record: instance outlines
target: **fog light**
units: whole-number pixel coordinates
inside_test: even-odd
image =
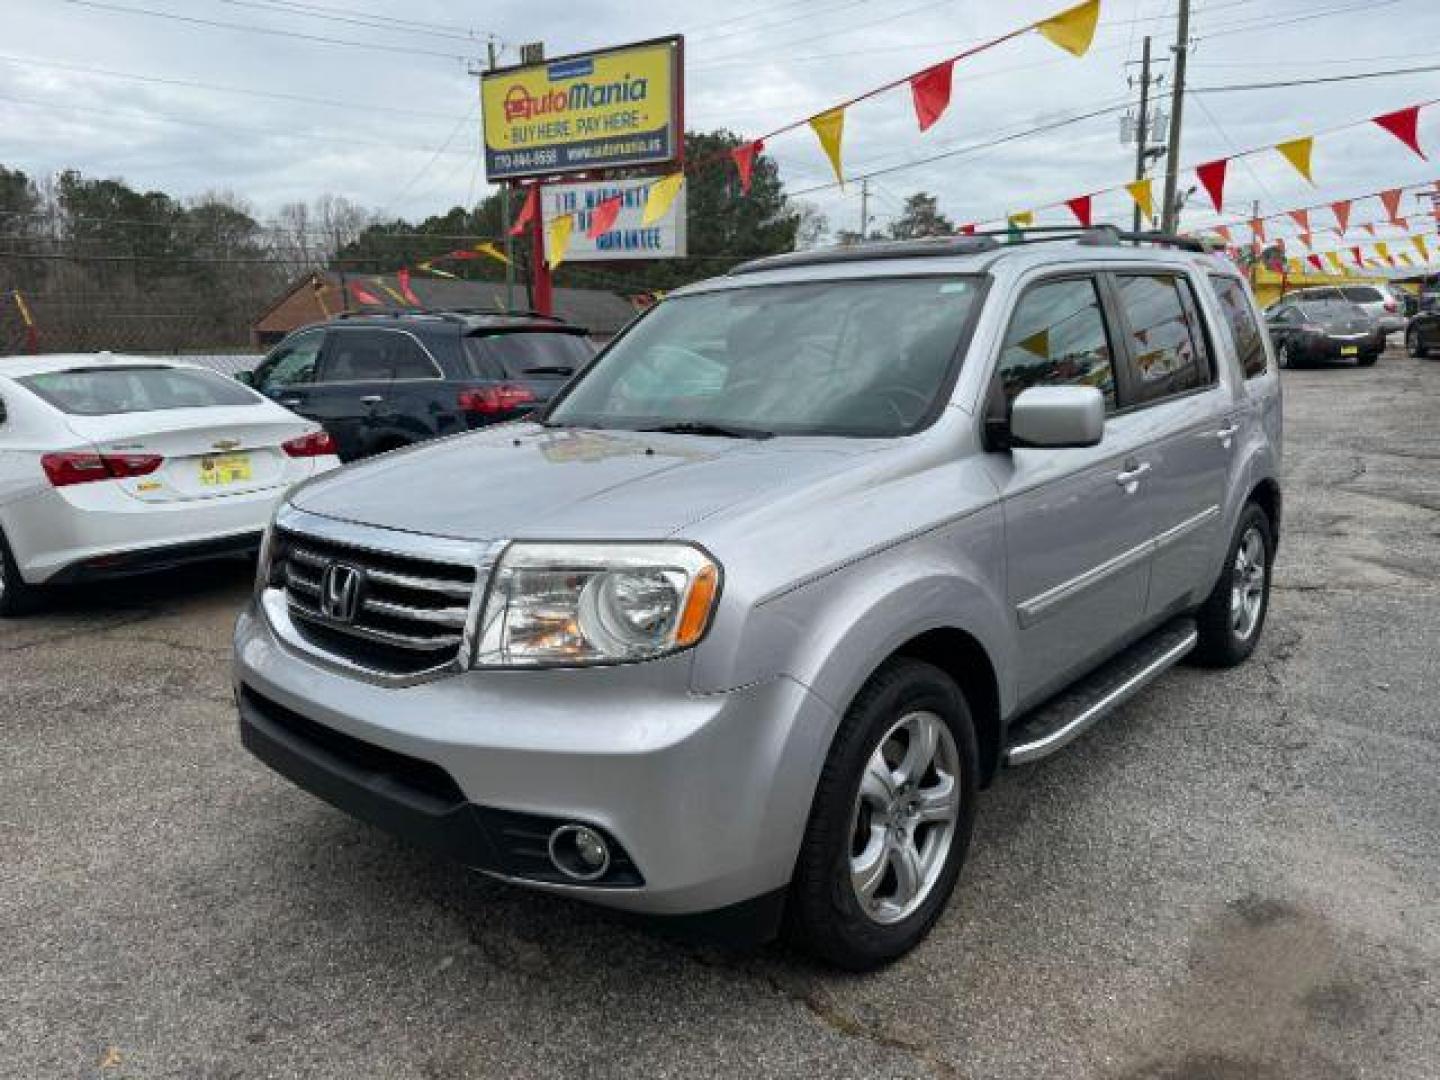
[[[554,866],[568,877],[583,881],[593,881],[603,876],[610,867],[610,852],[604,837],[594,830],[585,826],[574,824],[566,824],[554,830],[549,841],[549,853]]]

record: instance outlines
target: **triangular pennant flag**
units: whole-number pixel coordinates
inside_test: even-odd
[[[1264,222],[1260,217],[1250,220],[1249,225],[1253,238],[1258,242],[1263,244],[1266,239],[1266,232]]]
[[[1340,253],[1332,250],[1324,253],[1327,260],[1337,273],[1342,272],[1343,268]]]
[[[1304,209],[1294,210],[1288,212],[1289,216],[1294,220],[1299,228],[1301,233],[1305,234],[1310,232],[1309,211]]]
[[[417,307],[424,306],[411,287],[411,275],[408,268],[401,268],[396,275],[398,286],[406,301]]]
[[[1041,359],[1048,360],[1050,355],[1049,342],[1049,328],[1044,328],[1016,343],[1018,347]]]
[[[399,304],[403,306],[407,303],[406,299],[398,292],[392,288],[379,277],[372,277],[370,281]]]
[[[948,61],[911,76],[910,83],[914,107],[921,132],[925,131],[937,121],[949,105],[952,89],[953,61]]]
[[[730,154],[735,165],[740,179],[742,194],[748,194],[750,189],[754,162],[756,157],[764,147],[763,140],[755,140],[731,150]]]
[[[1012,229],[1021,229],[1031,227],[1034,222],[1034,212],[1026,210],[1014,213],[1008,216],[1008,223]]]
[[[1152,181],[1147,178],[1123,185],[1141,211],[1143,218],[1148,219],[1154,217],[1154,211],[1152,189]]]
[[[552,269],[561,265],[567,252],[574,221],[574,214],[566,214],[553,218],[549,225],[546,250],[546,261]]]
[[[1394,222],[1398,215],[1400,203],[1403,196],[1403,189],[1397,188],[1379,192],[1379,198],[1386,212],[1387,220]]]
[[[587,238],[594,240],[612,229],[623,205],[623,195],[615,195],[596,204],[591,211],[589,228],[586,233]]]
[[[539,207],[539,186],[530,186],[527,191],[526,197],[519,213],[510,229],[510,235],[515,236],[521,235],[529,223],[536,217]]]
[[[1427,157],[1418,141],[1418,117],[1421,106],[1417,105],[1372,118],[1375,123],[1393,135],[1423,159]]]
[[[1311,171],[1311,159],[1313,148],[1313,137],[1304,137],[1276,144],[1275,149],[1281,153],[1305,179],[1313,184],[1313,177]]]
[[[1382,241],[1375,244],[1374,247],[1376,254],[1383,260],[1387,262],[1392,262],[1391,256],[1388,243]]]
[[[455,274],[436,268],[430,262],[425,262],[417,265],[417,269],[435,275],[454,280],[459,280]]]
[[[1358,247],[1353,247],[1351,250],[1352,256],[1357,267],[1363,268],[1365,264],[1361,249]]]
[[[681,190],[685,179],[683,171],[678,171],[662,178],[651,184],[642,213],[642,226],[650,226],[665,216]]]
[[[1411,240],[1419,254],[1422,261],[1428,263],[1430,260],[1430,254],[1425,239],[1421,236],[1413,236]]]
[[[349,290],[357,302],[368,305],[379,306],[383,306],[383,301],[373,294],[366,290],[358,284],[352,281],[348,283]]]
[[[1397,216],[1392,221],[1392,223],[1401,229],[1408,232],[1409,230],[1409,225],[1407,217],[1403,216]]]
[[[1048,40],[1076,56],[1083,56],[1088,50],[1093,40],[1100,13],[1100,0],[1086,0],[1081,3],[1058,14],[1035,24],[1035,28]]]
[[[1374,223],[1366,222],[1367,223],[1362,223],[1360,227],[1364,229],[1367,233],[1369,235],[1373,237],[1375,234],[1375,227]]]
[[[1323,273],[1324,267],[1322,262],[1320,256],[1312,254],[1306,257],[1308,264],[1318,273]]]
[[[474,252],[487,256],[509,266],[510,260],[503,251],[493,243],[488,241],[484,241],[474,245]]]
[[[1348,230],[1351,207],[1351,200],[1341,200],[1331,204],[1331,209],[1335,216],[1342,236]]]
[[[1300,244],[1308,249],[1313,247],[1313,235],[1307,231],[1298,235],[1297,239]]]
[[[1066,205],[1074,215],[1081,226],[1088,228],[1092,223],[1092,198],[1089,194],[1066,200]]]
[[[841,167],[841,148],[845,115],[843,107],[820,114],[808,121],[820,142],[822,149],[829,160],[837,180],[843,189],[844,180]]]
[[[1401,264],[1408,267],[1415,265],[1408,253],[1397,253],[1395,259]]]
[[[1222,211],[1223,193],[1228,163],[1228,159],[1220,159],[1196,167],[1197,176],[1201,184],[1210,196],[1214,207],[1217,212]]]
[[[1214,228],[1215,233],[1222,237],[1227,247],[1232,246],[1234,242],[1233,235],[1228,226],[1221,225]]]
[[[974,235],[978,226],[974,223],[970,223],[969,224],[961,225],[957,230],[958,235]]]

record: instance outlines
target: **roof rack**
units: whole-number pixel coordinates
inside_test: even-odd
[[[1154,231],[1137,232],[1123,231],[1111,224],[1091,226],[1044,226],[1015,229],[982,230],[963,235],[854,245],[775,255],[739,264],[728,271],[729,275],[741,275],[773,269],[862,261],[970,255],[995,251],[1009,245],[1069,241],[1088,246],[1118,246],[1122,243],[1151,244],[1202,253],[1213,250],[1206,242],[1198,238]]]
[[[342,319],[369,318],[394,318],[424,316],[463,322],[468,316],[489,316],[507,318],[529,318],[557,322],[565,322],[563,318],[525,309],[498,309],[479,307],[451,307],[437,308],[415,307],[387,307],[371,310],[348,310],[337,313],[333,318]]]

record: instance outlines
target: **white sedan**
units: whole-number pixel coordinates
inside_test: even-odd
[[[331,439],[318,425],[298,417],[235,380],[196,366],[105,353],[0,358],[0,615],[16,614],[34,605],[40,585],[139,572],[255,550],[277,500],[291,485],[339,465]]]

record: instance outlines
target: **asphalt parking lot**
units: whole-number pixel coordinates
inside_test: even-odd
[[[6,1076],[105,1078],[695,1076],[894,1076],[1244,1080],[1440,1077],[1440,361],[1413,361],[1392,350],[1375,368],[1287,371],[1287,506],[1272,610],[1260,653],[1234,672],[1179,669],[1062,755],[1007,774],[981,799],[979,827],[957,898],[930,940],[902,963],[871,977],[834,976],[778,949],[738,956],[659,938],[588,909],[497,884],[403,847],[283,782],[239,749],[228,683],[229,627],[250,583],[246,567],[225,566],[69,594],[48,614],[0,625],[0,1064]]]

